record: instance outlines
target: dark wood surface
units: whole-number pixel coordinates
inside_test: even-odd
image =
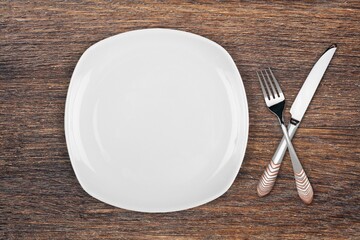
[[[0,2],[0,229],[0,239],[254,239],[360,239],[360,71],[360,1],[250,2],[226,1],[209,2],[203,1],[125,1],[121,3],[114,1],[4,1]],[[73,172],[66,148],[63,125],[65,99],[72,72],[82,53],[95,42],[115,34],[131,30],[152,27],[173,28],[192,32],[209,38],[221,44],[233,57],[242,76],[247,94],[250,114],[250,128],[248,145],[243,165],[234,183],[227,193],[208,204],[185,211],[163,214],[147,214],[128,211],[109,206],[91,197],[82,190]],[[256,186],[265,166],[269,161],[282,134],[275,118],[265,107],[254,71],[270,65],[283,85],[288,102],[287,111],[311,68],[321,54],[332,43],[337,43],[339,48],[306,114],[294,140],[294,144],[313,185],[315,196],[313,204],[306,206],[298,199],[288,154],[285,160],[273,192],[267,197],[259,199],[256,194]]]

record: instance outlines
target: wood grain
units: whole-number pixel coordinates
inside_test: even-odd
[[[82,1],[3,1],[0,6],[0,239],[360,239],[360,87],[360,1],[258,1]],[[247,93],[250,115],[250,128],[248,146],[243,165],[235,182],[228,192],[213,202],[187,211],[165,214],[143,214],[115,208],[100,202],[86,194],[77,182],[68,157],[63,130],[64,105],[71,74],[82,52],[95,42],[115,34],[131,30],[151,27],[164,27],[189,31],[209,38],[221,44],[233,57],[241,73]],[[293,141],[316,194],[313,203],[307,207],[298,198],[289,156],[286,156],[274,189],[267,197],[259,198],[256,193],[256,186],[282,135],[275,118],[269,113],[264,104],[255,74],[256,69],[271,66],[283,87],[288,100],[287,111],[315,61],[331,43],[337,43],[339,47]]]

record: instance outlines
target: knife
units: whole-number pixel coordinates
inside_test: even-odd
[[[288,132],[290,139],[292,139],[307,109],[318,86],[337,48],[337,44],[332,44],[322,55],[312,68],[304,83],[294,101],[290,110],[291,116],[290,124],[288,126]],[[259,182],[257,189],[258,195],[261,197],[266,195],[272,190],[284,156],[287,148],[285,137],[283,137],[272,159],[263,174]]]

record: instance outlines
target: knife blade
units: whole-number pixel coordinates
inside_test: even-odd
[[[290,124],[288,126],[288,132],[290,139],[292,139],[308,107],[325,72],[337,48],[337,44],[332,44],[322,55],[312,68],[299,92],[296,97],[292,105],[290,110],[291,116]],[[286,139],[283,137],[272,159],[273,163],[277,165],[281,163],[287,148]]]

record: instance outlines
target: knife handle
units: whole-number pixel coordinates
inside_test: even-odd
[[[285,137],[283,137],[279,145],[272,158],[272,161],[276,164],[281,164],[282,161],[287,149],[287,145]],[[299,125],[299,122],[297,122],[291,121],[288,125],[288,134],[290,139],[292,139]]]
[[[266,168],[264,172],[261,177],[257,187],[257,190],[258,196],[262,197],[267,195],[272,189],[274,185],[284,156],[287,149],[287,146],[285,137],[283,137],[272,159]],[[291,122],[288,126],[288,132],[290,139],[292,139],[297,129],[299,124],[295,122]]]
[[[301,198],[304,203],[309,204],[312,202],[313,198],[313,190],[311,185],[305,173],[296,153],[296,152],[290,139],[286,128],[284,124],[280,121],[283,132],[286,139],[287,145],[289,152],[294,172],[295,179],[299,197]]]
[[[302,168],[300,172],[294,172],[296,184],[297,189],[299,197],[301,198],[304,203],[309,204],[312,202],[314,193],[311,185],[303,169]]]

